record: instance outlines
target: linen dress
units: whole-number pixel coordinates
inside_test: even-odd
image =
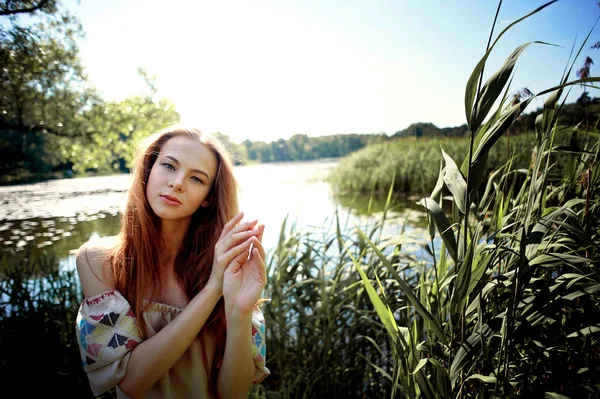
[[[96,296],[84,299],[79,309],[76,323],[77,337],[82,361],[93,393],[96,397],[116,386],[124,378],[132,349],[142,341],[131,306],[118,290],[110,290]],[[209,398],[207,376],[202,357],[202,344],[207,345],[208,364],[211,364],[214,351],[214,343],[208,335],[202,340],[196,337],[188,349],[167,373],[153,385],[145,397],[150,399],[159,398]],[[255,306],[252,318],[252,330],[249,339],[252,343],[252,356],[255,366],[253,383],[260,383],[270,372],[265,366],[266,355],[264,318],[261,311]],[[148,337],[152,337],[179,315],[182,310],[166,304],[151,302],[143,315],[147,327]],[[117,386],[117,398],[128,398]]]

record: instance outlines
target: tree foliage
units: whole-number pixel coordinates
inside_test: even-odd
[[[180,119],[172,103],[164,99],[156,99],[156,90],[151,79],[141,70],[140,75],[147,81],[149,94],[135,96],[119,101],[104,101],[89,82],[80,61],[78,42],[84,35],[82,27],[75,17],[62,10],[58,1],[0,1],[0,17],[4,17],[6,23],[0,26],[0,98],[0,182],[14,182],[39,177],[44,178],[61,171],[81,173],[89,170],[105,172],[126,170],[130,160],[133,143],[143,136]],[[29,13],[29,18],[19,18],[17,14]]]
[[[457,137],[464,136],[468,130],[466,124],[455,127],[439,128],[435,125],[431,123],[414,123],[405,129],[396,132],[392,137],[396,138],[411,137]]]
[[[322,158],[335,158],[345,156],[366,146],[374,143],[387,140],[387,136],[382,133],[377,134],[343,134],[314,137],[310,137],[304,134],[298,134],[294,135],[287,140],[281,139],[271,142],[257,141],[253,142],[248,139],[241,144],[244,148],[248,160],[262,162],[274,162],[291,161],[310,160]]]
[[[0,2],[0,16],[9,16],[13,17],[19,14],[44,13],[51,14],[56,12],[58,1],[56,0],[4,0]]]

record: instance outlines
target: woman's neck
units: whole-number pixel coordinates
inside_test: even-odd
[[[161,264],[169,269],[173,267],[174,261],[183,245],[183,240],[191,220],[187,219],[185,220],[163,220],[161,224],[161,234],[164,244],[164,246],[161,252]]]

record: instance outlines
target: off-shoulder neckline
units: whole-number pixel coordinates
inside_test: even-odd
[[[162,312],[167,311],[171,313],[179,313],[183,311],[183,309],[164,303],[160,302],[152,302],[146,299],[143,299],[143,305],[149,304],[149,309],[156,310]],[[122,294],[118,290],[114,289],[110,289],[94,296],[84,298],[84,302],[89,305],[92,304],[97,303],[104,298],[114,295],[118,295],[124,298]]]
[[[161,312],[167,311],[171,313],[179,313],[183,311],[183,309],[164,303],[160,302],[151,302],[144,298],[143,303],[145,304],[149,303],[150,305],[148,309],[157,310]]]

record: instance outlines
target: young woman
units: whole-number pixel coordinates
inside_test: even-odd
[[[238,213],[237,188],[229,155],[219,142],[197,130],[175,126],[155,134],[144,141],[137,148],[132,182],[119,236],[82,244],[76,256],[78,273],[85,298],[78,314],[77,333],[82,359],[93,393],[98,395],[116,386],[118,398],[200,398],[211,397],[234,398],[246,397],[251,384],[259,382],[270,373],[265,366],[264,320],[256,305],[266,284],[265,253],[261,243],[264,226],[252,221],[242,223],[243,213]]]

